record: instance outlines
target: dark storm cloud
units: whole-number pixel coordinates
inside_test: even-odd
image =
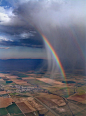
[[[23,29],[21,32],[19,29],[19,33],[17,29],[17,32],[12,30],[13,31],[9,31],[7,30],[3,32],[8,35],[5,35],[9,37],[5,39],[4,40],[4,36],[0,41],[0,45],[9,46],[23,46],[30,47],[39,48],[43,48],[44,47],[43,40],[39,38],[41,38],[41,36],[37,33],[35,33],[36,34],[31,36],[30,34],[30,37],[25,37],[27,33],[26,32],[24,36],[23,33]],[[29,32],[32,34],[34,34],[34,32],[34,31]],[[21,33],[22,31],[22,35]],[[9,39],[10,38],[12,39]]]
[[[28,24],[27,26],[27,24],[24,20],[23,23],[18,24],[20,23],[18,23],[19,21],[22,22],[22,19],[16,18],[18,19],[11,17],[11,20],[9,22],[5,22],[0,24],[0,45],[13,46],[20,46],[35,47],[40,48],[44,47],[44,44],[38,32],[36,32],[36,31],[32,26]],[[18,16],[13,16],[16,17]],[[3,35],[3,40],[2,38]],[[13,20],[14,19],[16,20]]]
[[[20,46],[35,47],[40,48],[44,47],[44,44],[40,36],[33,27],[32,25],[26,23],[26,21],[24,21],[24,19],[18,16],[11,12],[13,12],[13,9],[10,8],[10,10],[8,10],[8,13],[4,7],[0,7],[0,13],[1,11],[0,16],[0,45],[13,46]]]
[[[23,39],[19,41],[8,41],[10,40],[6,41],[2,41],[1,40],[0,45],[9,46],[23,46],[30,47],[39,48],[43,48],[43,45],[41,45],[41,42],[35,40],[31,40],[30,38],[30,40],[26,39]]]

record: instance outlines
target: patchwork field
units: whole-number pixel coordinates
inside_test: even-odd
[[[26,100],[24,99],[23,101],[23,98],[21,97],[12,96],[12,97],[14,101],[14,102],[19,103],[21,102]]]
[[[52,101],[51,100],[44,97],[35,97],[38,99],[43,103],[47,105],[49,107],[54,107],[58,105]]]
[[[22,102],[27,105],[30,110],[28,111],[31,112],[36,111],[36,109],[32,106],[31,105],[29,102],[29,99],[30,101],[31,97],[25,97],[27,98],[21,97],[13,97],[13,101],[14,100],[16,104],[22,103]]]
[[[36,79],[44,82],[50,84],[55,84],[60,85],[64,85],[64,84],[58,81],[52,80],[54,79],[44,78],[36,78]]]
[[[63,101],[65,100],[59,99],[61,100],[57,99],[53,99],[51,100],[59,106],[65,106],[67,104]]]
[[[72,116],[71,112],[72,111],[73,112],[75,116],[85,116],[86,112],[86,95],[85,93],[86,89],[85,84],[83,86],[83,83],[85,83],[85,79],[86,77],[81,78],[81,76],[79,77],[69,78],[73,76],[72,75],[68,77],[67,82],[69,86],[68,88],[71,94],[70,93],[70,97],[68,97],[68,105],[66,103],[64,99],[62,98],[65,97],[66,100],[67,98],[66,96],[67,92],[65,85],[65,81],[59,77],[57,79],[57,77],[53,79],[47,78],[47,75],[45,78],[41,78],[41,74],[40,76],[35,74],[36,75],[32,74],[22,73],[18,72],[20,73],[14,74],[14,76],[10,75],[13,73],[7,73],[4,74],[0,73],[0,80],[1,88],[5,91],[0,91],[0,116],[7,116],[7,113],[10,113],[10,116],[24,116],[24,114],[27,116],[38,116],[38,112],[39,110],[40,114],[43,114],[47,112],[47,109],[43,106],[37,101],[39,100],[43,103],[50,108],[54,109],[52,110],[54,111],[61,116]],[[22,88],[21,92],[19,87],[27,89],[32,87],[32,89],[28,92],[25,90],[24,92]],[[45,115],[50,116],[55,116],[50,112],[49,112]],[[12,81],[15,83],[10,83],[10,81]],[[34,99],[34,97],[37,98],[38,100]],[[11,97],[13,98],[9,98],[9,94]],[[78,94],[73,94],[76,92]],[[70,108],[68,107],[69,104]],[[50,77],[49,74],[48,77]],[[10,94],[7,93],[9,92]],[[54,95],[57,94],[59,95]],[[32,95],[33,97],[31,97]],[[70,110],[71,107],[71,111]],[[37,78],[34,78],[35,77]],[[3,84],[4,83],[6,84]]]
[[[62,97],[56,95],[45,93],[40,93],[39,92],[38,97],[44,97],[48,99],[55,99],[62,100]]]
[[[25,85],[29,85],[26,81],[22,80],[15,79],[11,79],[14,83],[18,84],[22,85],[21,84]]]
[[[31,106],[37,110],[41,110],[45,108],[41,105],[41,104],[31,97],[28,98],[28,103],[32,105]]]

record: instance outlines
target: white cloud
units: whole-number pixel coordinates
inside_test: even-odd
[[[11,39],[9,39],[4,36],[0,36],[0,42],[3,41],[14,41]]]
[[[0,6],[0,12],[5,13],[5,11],[4,7]]]
[[[5,6],[0,6],[0,25],[4,25],[8,24],[11,20],[11,18],[15,15],[11,12],[13,12],[13,9],[11,8],[6,7],[8,6],[3,7]]]
[[[36,25],[38,27],[43,28],[45,25],[45,27],[49,27],[50,29],[50,26],[56,28],[54,27],[62,26],[60,27],[65,26],[63,27],[68,26],[76,24],[81,25],[83,24],[84,26],[86,16],[85,11],[85,6],[86,8],[85,4],[86,2],[84,0],[80,1],[76,0],[76,2],[73,0],[65,1],[67,0],[38,0],[38,2],[35,0],[27,0],[23,2],[31,1],[25,4],[22,3],[23,1],[20,2],[23,4],[19,7],[20,9],[19,14],[17,15],[19,15],[23,18],[24,18],[25,21],[29,23],[30,22],[34,25],[32,26]]]
[[[2,7],[0,7],[0,12],[4,14],[2,15],[1,16],[1,24],[5,25],[9,24],[7,25],[25,25],[25,23],[31,24],[29,22],[31,22],[31,23],[36,25],[37,26],[43,27],[42,26],[42,25],[45,26],[49,26],[53,27],[60,26],[67,26],[73,24],[84,24],[86,16],[85,13],[85,4],[84,0],[80,1],[76,0],[76,2],[73,0],[65,1],[67,0],[7,0],[15,6],[15,3],[17,7],[21,5],[19,4],[22,4],[21,9],[22,11],[21,10],[21,15],[17,14],[19,15],[13,14],[13,10],[12,8],[8,9],[8,10]],[[22,9],[22,7],[23,7],[25,8]],[[26,5],[24,4],[25,2],[26,4]],[[24,11],[24,15],[23,13]],[[24,20],[21,20],[22,19]]]
[[[30,33],[23,32],[21,35],[20,33],[20,37],[24,38],[28,38],[35,35],[33,35],[33,34],[29,32]]]
[[[7,23],[10,21],[10,17],[6,14],[4,13],[0,13],[0,24]]]

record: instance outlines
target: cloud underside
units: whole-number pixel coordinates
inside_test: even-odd
[[[9,26],[3,25],[5,26],[1,25],[0,28],[1,31],[0,32],[1,36],[0,34],[0,45],[11,46],[22,46],[39,48],[43,48],[44,47],[44,43],[42,37],[41,39],[41,35],[37,32],[36,32],[35,28],[31,27],[32,26],[28,27],[20,26],[21,27],[17,26]]]
[[[23,46],[28,47],[39,48],[43,48],[43,43],[40,41],[39,41],[32,39],[27,40],[29,39],[21,39],[23,40],[15,41],[8,41],[10,40],[6,41],[2,41],[1,40],[0,45],[9,46]]]

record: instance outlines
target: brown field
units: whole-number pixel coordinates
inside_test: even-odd
[[[7,93],[6,91],[0,91],[0,95],[4,94],[8,94]]]
[[[19,103],[24,101],[19,97],[16,97],[12,96],[12,100],[13,99],[15,103]]]
[[[39,103],[35,100],[33,99],[35,98],[29,97],[28,99],[29,105],[30,103],[32,107],[38,110],[41,110],[45,108]]]
[[[2,79],[0,79],[0,81],[5,81]]]
[[[59,96],[51,94],[45,93],[40,93],[39,96],[36,97],[43,97],[44,95],[44,98],[49,99],[55,103],[59,106],[63,106],[66,105],[65,101],[63,100],[64,99]]]
[[[28,100],[28,97],[22,97],[12,96],[12,99],[17,103],[24,102]]]
[[[50,112],[49,113],[48,111],[47,116],[56,116]]]
[[[40,110],[39,113],[41,114],[45,114],[46,112],[48,113],[44,116],[56,116],[49,111],[49,113],[47,109],[43,109],[45,110]]]
[[[3,73],[0,73],[0,77],[5,77]]]
[[[58,87],[43,87],[43,88],[52,92],[58,91],[59,89],[59,87],[63,87],[65,86],[60,86]]]
[[[21,78],[24,80],[35,79],[34,77],[27,77],[25,78]]]
[[[14,83],[18,84],[29,85],[26,81],[22,80],[15,79],[11,79]]]
[[[35,78],[37,79],[44,82],[49,84],[53,84],[64,85],[64,84],[58,81],[52,80],[54,79],[44,78]]]
[[[52,99],[53,103],[54,102],[59,106],[65,106],[66,104],[63,99],[58,100],[60,99]]]
[[[30,108],[32,112],[37,110],[27,101],[23,102]]]
[[[17,76],[13,76],[7,75],[9,76],[5,76],[10,79],[15,79],[19,77]]]
[[[33,111],[23,102],[19,102],[21,103],[17,103],[17,105],[19,108],[23,113],[28,113]]]
[[[68,99],[76,101],[81,103],[86,104],[86,94],[81,95],[75,94],[69,97],[68,98]]]
[[[28,99],[32,98],[30,97],[25,98],[27,97],[23,98],[25,97],[12,97],[16,104],[21,103],[19,102],[24,102],[29,108],[30,109],[33,111],[35,111],[37,110],[33,108],[28,101]]]
[[[12,96],[12,99],[17,103],[28,101],[29,97],[22,97]]]
[[[59,100],[63,99],[59,96],[51,94],[45,93],[41,93],[40,92],[39,97],[44,97],[50,99],[61,99]],[[38,96],[37,95],[37,97],[38,97]]]
[[[0,108],[4,108],[10,105],[12,105],[10,104],[14,101],[13,100],[12,98],[6,98],[0,97]]]
[[[54,107],[58,105],[49,99],[42,97],[37,97],[37,99],[38,99],[49,107]]]

